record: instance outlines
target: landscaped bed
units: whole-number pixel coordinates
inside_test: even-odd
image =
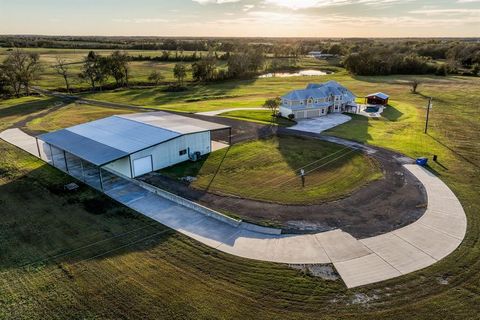
[[[305,204],[318,203],[342,197],[348,194],[369,182],[381,178],[382,174],[374,160],[348,148],[330,143],[316,140],[287,136],[278,136],[273,138],[237,144],[228,149],[221,150],[213,153],[196,163],[187,162],[162,170],[161,174],[177,179],[193,177],[190,187],[222,195],[231,195],[244,198],[288,204]],[[303,188],[299,172],[302,167],[306,173],[305,185]]]

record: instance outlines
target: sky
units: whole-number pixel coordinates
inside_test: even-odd
[[[148,36],[243,37],[480,37],[480,0],[0,0],[0,34],[84,35]]]

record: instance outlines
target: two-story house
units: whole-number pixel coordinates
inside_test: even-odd
[[[300,119],[318,117],[326,115],[329,113],[339,113],[349,111],[356,107],[355,101],[356,97],[352,92],[335,81],[330,81],[320,84],[308,84],[307,88],[302,90],[294,90],[283,96],[279,110],[282,116],[287,118],[293,115],[294,119]]]

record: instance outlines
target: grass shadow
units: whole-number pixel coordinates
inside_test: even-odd
[[[426,134],[433,139],[435,141],[450,151],[458,157],[467,162],[478,169],[480,169],[480,165],[472,161],[463,155],[461,154],[456,150],[446,144],[437,138],[432,135],[428,133]]]
[[[13,269],[33,270],[52,265],[61,267],[66,265],[71,266],[92,260],[101,260],[131,252],[147,250],[167,240],[175,232],[158,223],[120,204],[99,192],[77,181],[81,188],[74,192],[65,191],[63,187],[65,183],[75,181],[75,179],[46,164],[24,174],[14,171],[13,166],[1,171],[0,200],[2,207],[2,220],[0,224],[0,233],[8,245],[2,247],[0,263],[0,272],[7,272]],[[13,151],[7,146],[9,154],[18,153],[20,161],[24,161],[23,151]],[[39,161],[28,155],[30,163]],[[5,168],[5,161],[0,166]]]
[[[391,105],[387,105],[389,106],[385,107],[381,115],[385,118],[390,121],[396,121],[401,117],[403,116],[403,113],[393,106]]]

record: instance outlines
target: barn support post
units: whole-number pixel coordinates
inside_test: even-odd
[[[39,138],[35,137],[37,149],[39,158],[41,159],[42,158],[41,155],[39,144],[38,139]]]
[[[132,164],[131,156],[129,156],[129,160],[130,174],[131,175],[130,178],[134,178]]]
[[[82,181],[85,182],[85,177],[84,172],[83,163],[82,159],[80,159],[81,171],[82,177]]]
[[[66,170],[66,172],[69,173],[69,170],[67,160],[65,149],[64,151],[63,149],[64,159]]]
[[[51,154],[52,164],[54,167],[55,165],[53,151],[52,146],[53,145],[49,144]]]
[[[100,186],[102,192],[104,192],[103,180],[102,173],[102,168],[100,167],[98,167],[99,172]]]

